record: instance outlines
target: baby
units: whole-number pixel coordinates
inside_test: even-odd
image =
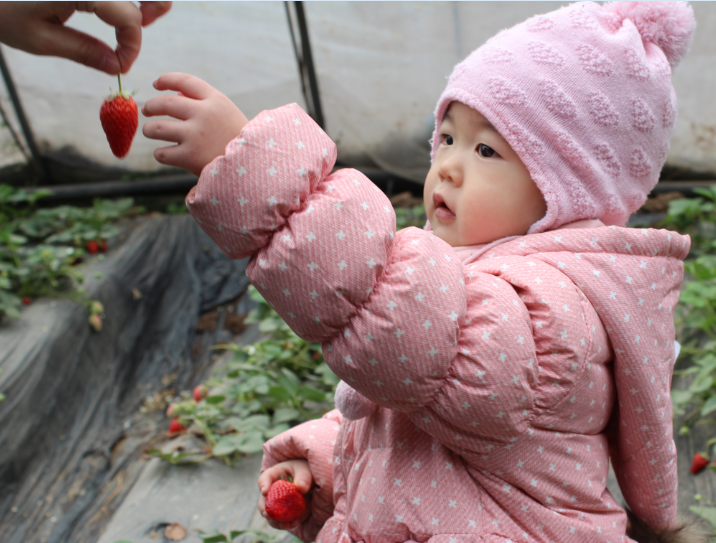
[[[157,160],[201,174],[198,185],[187,196],[188,209],[204,229],[231,258],[252,257],[246,274],[300,337],[322,342],[325,361],[342,380],[336,392],[336,410],[267,441],[259,484],[263,496],[281,475],[290,475],[308,498],[308,508],[300,520],[281,526],[307,542],[587,542],[649,541],[654,530],[673,537],[691,537],[677,521],[677,471],[669,392],[675,351],[673,316],[689,245],[688,237],[662,230],[623,228],[659,179],[677,114],[670,73],[688,48],[694,26],[692,10],[684,3],[621,2],[602,6],[592,3],[574,4],[502,31],[456,66],[437,105],[431,168],[425,182],[426,228],[395,231],[395,215],[386,197],[360,173],[346,168],[331,174],[336,155],[335,145],[296,104],[259,114],[251,122],[223,95],[198,79],[178,73],[161,76],[154,87],[181,93],[149,100],[142,110],[146,116],[169,114],[180,121],[151,121],[144,126],[145,136],[179,143],[156,151]],[[627,514],[606,488],[610,458],[631,513]]]

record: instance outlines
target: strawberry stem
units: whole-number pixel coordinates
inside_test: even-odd
[[[121,74],[118,74],[118,76],[119,92],[120,96],[122,93],[121,75]]]

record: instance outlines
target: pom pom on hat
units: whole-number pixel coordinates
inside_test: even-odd
[[[654,44],[661,48],[672,68],[678,64],[689,49],[695,27],[695,20],[692,8],[685,1],[616,1],[605,5],[603,9],[616,15],[623,20],[627,19],[634,23],[643,40]]]

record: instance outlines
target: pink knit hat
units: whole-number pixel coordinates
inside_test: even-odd
[[[671,82],[671,72],[689,48],[695,24],[692,8],[685,2],[632,2],[620,1],[601,6],[591,2],[578,3],[533,18],[497,34],[455,67],[437,106],[432,156],[437,148],[439,126],[451,101],[458,101],[479,111],[495,126],[521,158],[548,203],[547,215],[531,227],[529,233],[543,232],[580,219],[598,218],[608,225],[625,225],[630,214],[639,209],[656,183],[668,151],[676,117],[676,97]]]

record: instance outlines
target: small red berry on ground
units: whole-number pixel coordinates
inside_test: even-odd
[[[92,240],[87,242],[86,247],[87,251],[91,254],[93,254],[93,255],[97,253],[99,249],[98,243],[96,241]]]
[[[32,298],[28,296],[24,296],[23,298],[22,296],[22,303],[25,305],[30,305],[32,302]]]
[[[273,520],[280,522],[291,522],[300,518],[306,507],[305,500],[303,496],[292,482],[281,480],[273,482],[267,494],[265,509],[268,516]]]
[[[194,401],[198,402],[200,401],[208,395],[208,388],[204,385],[199,385],[194,388],[193,393],[193,397]]]
[[[692,465],[690,470],[693,475],[697,474],[706,468],[709,462],[709,460],[706,456],[701,453],[696,453],[693,458]]]
[[[180,423],[178,418],[174,418],[171,422],[169,426],[169,434],[177,434],[182,432],[186,430],[186,427],[185,427]]]

